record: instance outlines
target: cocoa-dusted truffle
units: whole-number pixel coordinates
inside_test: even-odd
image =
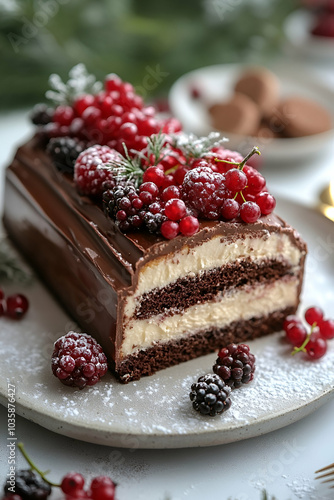
[[[264,68],[253,68],[255,69],[250,69],[243,73],[235,85],[235,91],[243,94],[250,98],[259,108],[260,111],[263,116],[268,116],[273,108],[277,105],[279,98],[279,87],[280,87],[278,78],[270,71]]]
[[[285,136],[294,138],[307,136],[326,132],[332,128],[331,116],[323,106],[316,102],[303,97],[293,96],[283,100],[279,105],[275,114],[277,120],[281,123],[283,132]]]
[[[225,132],[243,135],[254,135],[259,126],[261,118],[260,112],[257,106],[250,98],[245,95],[236,93],[229,101],[222,102],[214,104],[209,108],[209,113],[211,117],[211,121],[214,128]]]

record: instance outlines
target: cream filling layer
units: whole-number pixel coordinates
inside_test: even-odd
[[[290,238],[287,234],[275,233],[270,233],[264,229],[262,236],[257,235],[253,237],[240,238],[234,241],[217,236],[191,249],[186,245],[179,251],[152,261],[147,264],[140,272],[137,293],[141,295],[156,287],[163,287],[171,283],[181,276],[186,276],[190,273],[197,273],[201,270],[206,270],[221,267],[236,260],[241,260],[249,257],[253,260],[283,258],[294,266],[298,264],[300,259],[300,251],[297,246],[293,244]]]
[[[183,313],[170,316],[158,315],[147,319],[131,320],[125,328],[122,346],[122,355],[126,356],[132,354],[141,349],[146,349],[157,342],[165,342],[178,339],[184,336],[212,327],[224,327],[235,321],[248,320],[254,317],[265,316],[273,312],[296,304],[298,291],[298,281],[297,277],[283,278],[268,285],[247,286],[235,292],[228,293],[221,297],[217,297],[217,301],[209,302],[189,307]]]
[[[217,236],[191,249],[186,245],[179,251],[171,255],[164,256],[147,263],[140,271],[137,287],[133,295],[127,298],[124,312],[127,319],[131,318],[142,295],[156,288],[162,288],[174,282],[181,277],[193,277],[203,271],[221,267],[232,262],[249,258],[254,262],[269,259],[283,260],[289,263],[296,272],[301,258],[301,253],[297,246],[293,244],[291,240],[287,234],[273,233],[264,230],[252,237],[248,236],[233,241],[229,239]]]

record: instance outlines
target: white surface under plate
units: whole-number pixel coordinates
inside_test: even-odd
[[[334,393],[333,380],[334,344],[331,340],[326,356],[315,362],[307,360],[303,354],[291,357],[291,347],[282,340],[282,332],[250,343],[251,347],[257,358],[256,376],[253,382],[232,393],[232,405],[229,411],[214,418],[202,416],[193,410],[189,398],[190,385],[201,375],[210,372],[217,355],[212,354],[162,371],[150,377],[125,385],[120,384],[109,374],[97,385],[80,391],[63,385],[51,374],[50,359],[54,340],[74,326],[41,284],[36,281],[27,292],[31,302],[31,308],[25,320],[14,322],[0,317],[0,383],[1,403],[7,404],[7,383],[16,384],[16,411],[21,415],[55,432],[94,443],[124,447],[155,448],[173,448],[217,445],[260,435],[278,429],[307,415],[325,403]],[[329,317],[334,301],[334,254],[333,224],[312,210],[285,200],[280,200],[278,212],[299,230],[309,245],[309,253],[301,311],[311,305],[320,303]]]
[[[223,100],[228,100],[233,94],[233,89],[237,80],[249,66],[238,64],[227,64],[200,68],[184,75],[173,84],[169,94],[169,102],[172,114],[180,120],[186,132],[190,132],[200,136],[206,135],[213,130],[207,109],[210,105]],[[320,152],[325,148],[329,148],[334,138],[334,127],[330,131],[310,136],[298,138],[271,138],[264,129],[261,137],[244,136],[221,131],[222,135],[226,135],[230,141],[225,145],[230,149],[235,149],[245,154],[255,145],[259,147],[266,162],[299,161]],[[324,106],[332,116],[332,121],[334,125],[334,92],[317,78],[294,63],[290,62],[278,65],[270,69],[276,74],[280,81],[281,97],[296,96],[302,96],[313,100]],[[198,88],[202,96],[198,99],[194,99],[191,94],[192,87]]]

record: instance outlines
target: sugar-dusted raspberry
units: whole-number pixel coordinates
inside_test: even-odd
[[[212,171],[207,162],[203,160],[200,166],[193,169],[186,173],[181,188],[182,198],[188,206],[197,211],[199,215],[209,219],[218,219],[221,205],[226,196],[226,191],[224,185],[224,177],[222,174]]]
[[[95,196],[101,195],[105,189],[104,186],[107,182],[112,188],[116,183],[114,168],[106,166],[111,162],[120,161],[120,155],[114,150],[107,146],[95,145],[83,151],[77,159],[74,168],[74,180],[80,193]]]
[[[229,344],[228,346],[223,348],[218,352],[218,356],[216,362],[213,367],[213,371],[218,375],[232,388],[239,388],[243,384],[249,383],[254,378],[255,364],[255,356],[251,353],[248,345],[244,344]]]
[[[55,343],[54,351],[52,355],[52,370],[54,375],[65,385],[77,387],[81,389],[88,385],[95,385],[108,370],[107,359],[101,347],[94,338],[87,334],[71,332],[59,338]]]

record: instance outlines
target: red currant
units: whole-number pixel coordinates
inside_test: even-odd
[[[317,334],[312,334],[310,339],[305,348],[309,357],[313,359],[318,359],[322,357],[323,357],[327,350],[327,344],[326,340],[321,337]]]
[[[104,476],[100,476],[93,479],[91,483],[90,488],[91,498],[94,500],[113,500],[115,493],[115,483],[108,477]]]
[[[261,212],[263,215],[267,215],[271,213],[274,209],[276,205],[276,201],[275,199],[270,193],[266,192],[261,192],[256,198],[256,202],[260,208]]]
[[[70,472],[66,474],[62,480],[61,484],[61,488],[64,493],[67,494],[75,496],[76,493],[83,490],[84,485],[85,481],[83,476],[79,473],[74,472]]]
[[[185,236],[191,236],[198,232],[199,228],[199,222],[197,218],[193,216],[189,215],[182,218],[179,223],[179,228],[181,233]]]
[[[53,121],[57,123],[62,126],[69,126],[74,118],[75,116],[73,108],[70,106],[58,106],[55,110],[53,116]]]
[[[108,74],[105,79],[105,89],[107,92],[118,91],[123,83],[121,79],[118,75],[114,74]]]
[[[286,331],[289,326],[293,324],[298,324],[300,323],[300,319],[295,315],[290,315],[286,317],[283,324],[283,329]]]
[[[227,220],[230,220],[238,216],[240,211],[240,206],[238,202],[234,199],[228,198],[223,201],[221,208],[221,216]]]
[[[325,320],[319,323],[320,334],[322,338],[327,339],[333,339],[334,337],[334,320],[330,319],[329,320]]]
[[[80,97],[74,102],[73,107],[79,116],[81,116],[85,110],[87,108],[95,105],[95,98],[92,94],[88,94]]]
[[[170,220],[162,223],[160,230],[162,235],[167,239],[172,239],[176,237],[179,232],[179,224],[176,222]]]
[[[249,173],[247,176],[248,180],[247,185],[247,190],[249,194],[253,194],[254,195],[260,193],[264,188],[266,184],[265,178],[259,173],[256,170],[254,174],[254,172]]]
[[[247,177],[245,173],[237,168],[233,168],[229,170],[228,170],[225,175],[225,185],[231,192],[235,193],[242,190],[246,187],[247,183]]]
[[[166,202],[171,199],[180,198],[180,191],[178,187],[174,185],[171,185],[163,190],[161,196],[163,201]]]
[[[6,315],[14,319],[20,319],[27,311],[29,307],[29,302],[27,298],[23,295],[21,294],[13,294],[15,295],[8,296],[6,300]]]
[[[308,308],[305,312],[305,319],[309,325],[313,325],[314,323],[319,324],[323,319],[323,312],[320,307],[315,306],[314,307]]]
[[[259,218],[261,214],[261,210],[257,204],[251,201],[247,201],[241,205],[240,214],[241,219],[245,222],[248,223],[252,223],[256,222]]]
[[[173,221],[177,221],[184,217],[186,214],[186,206],[183,200],[177,199],[172,199],[168,200],[165,206],[165,214],[169,219]]]
[[[143,177],[143,182],[153,182],[156,186],[161,187],[163,184],[165,176],[163,168],[161,168],[158,166],[151,166],[144,172]]]
[[[307,334],[306,328],[303,326],[301,322],[297,323],[295,323],[291,322],[287,327],[285,331],[286,331],[286,336],[287,340],[297,347],[300,347],[304,342],[306,340]]]

